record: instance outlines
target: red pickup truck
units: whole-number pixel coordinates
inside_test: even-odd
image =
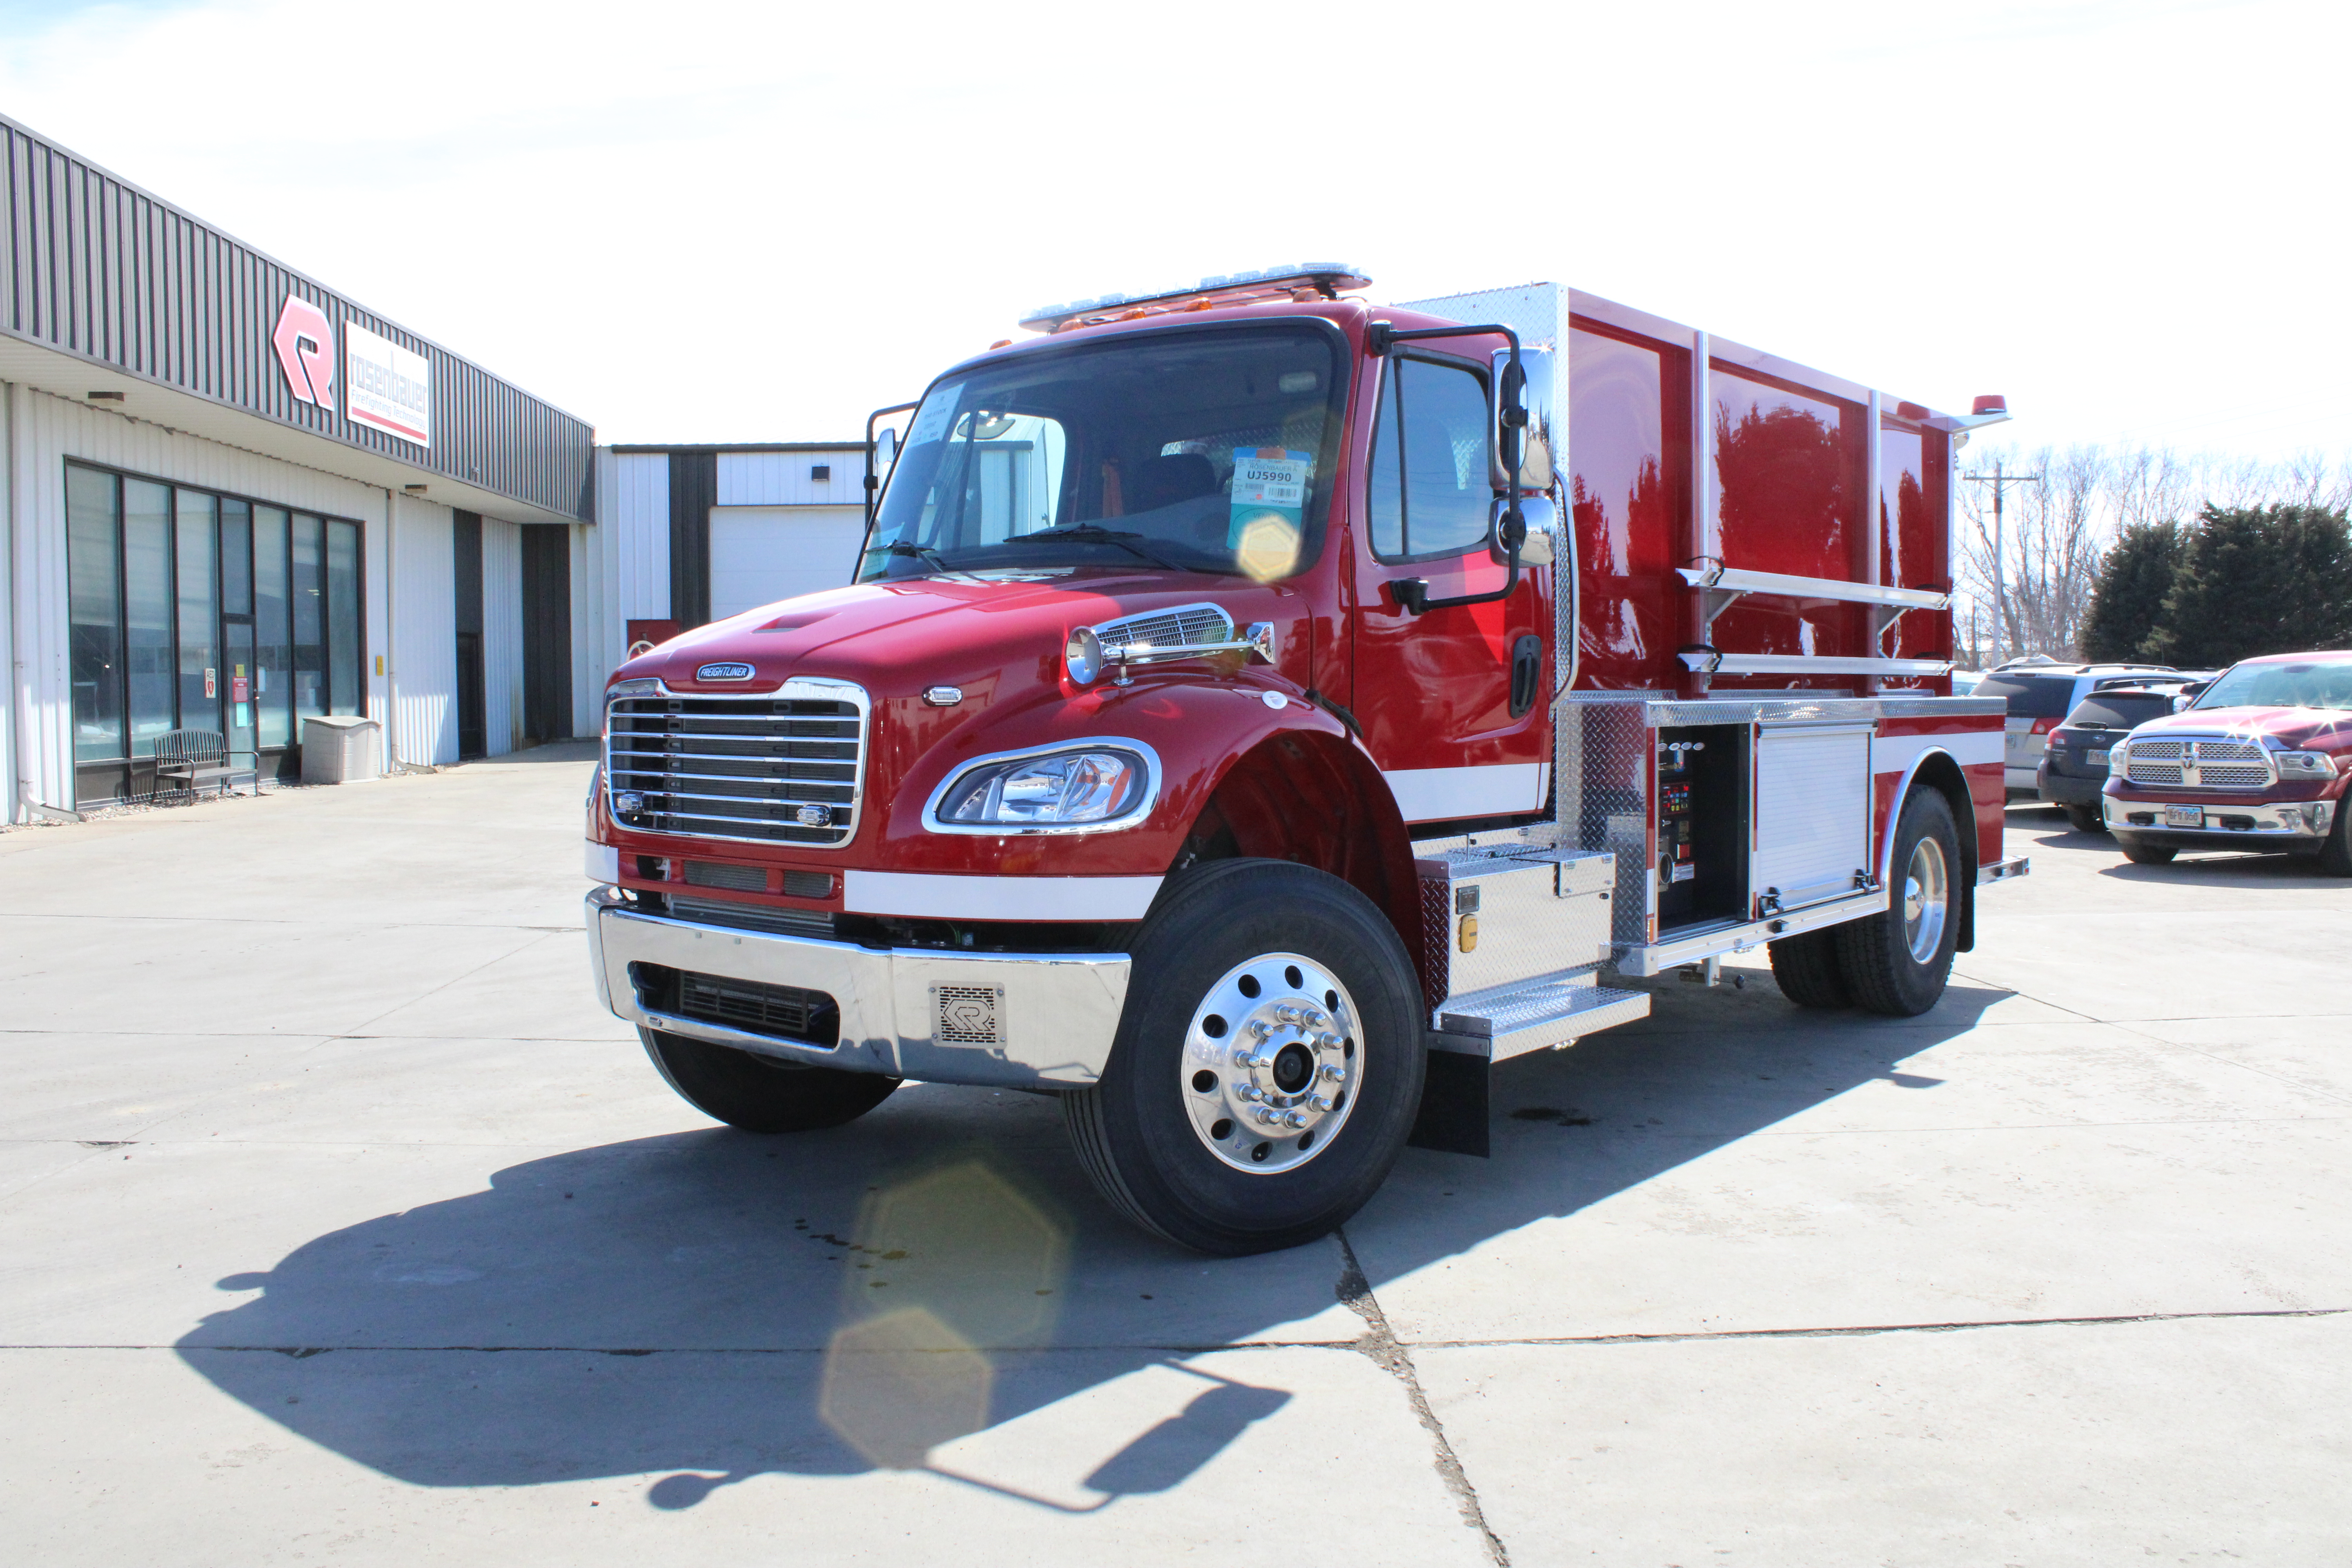
[[[2347,776],[2352,776],[2352,650],[2264,657],[2242,661],[2220,675],[2186,710],[2142,724],[2112,751],[2103,805],[2106,824],[2129,860],[2142,864],[2166,864],[2183,849],[2285,853],[2314,858],[2330,875],[2352,877],[2352,815],[2341,809]]]

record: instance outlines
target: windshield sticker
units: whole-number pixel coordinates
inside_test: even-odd
[[[936,388],[925,400],[907,437],[906,445],[909,447],[938,442],[945,437],[950,422],[961,398],[961,384],[951,384]]]
[[[1275,447],[1234,448],[1234,466],[1231,490],[1228,542],[1244,574],[1262,583],[1287,574],[1295,564],[1298,552],[1307,489],[1311,479],[1314,459],[1310,453]]]

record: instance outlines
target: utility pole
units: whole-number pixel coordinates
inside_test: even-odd
[[[1993,488],[1993,552],[1992,568],[1995,622],[1996,653],[2008,638],[2010,625],[2006,612],[2004,572],[2005,552],[2004,499],[2007,486],[2017,484],[2041,484],[2043,475],[2005,475],[2000,461],[1997,458],[1993,473],[1964,476],[1970,482],[1990,483]],[[1987,660],[1988,665],[2000,661]]]

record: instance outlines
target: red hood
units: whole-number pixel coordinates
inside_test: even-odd
[[[1274,622],[1285,653],[1304,642],[1292,635],[1306,602],[1291,584],[1259,585],[1234,577],[1080,567],[1036,570],[1013,578],[945,575],[854,585],[793,599],[694,629],[622,666],[614,679],[659,676],[675,690],[740,691],[768,688],[790,676],[827,676],[856,681],[878,700],[937,684],[970,684],[1024,670],[1048,689],[1060,684],[1062,647],[1071,629],[1146,611],[1203,602],[1218,603],[1240,627],[1258,619]],[[703,683],[694,678],[700,666],[721,661],[753,665],[751,679]]]
[[[2232,707],[2190,710],[2147,721],[2133,731],[2137,738],[2175,733],[2221,734],[2246,739],[2270,737],[2293,749],[2312,749],[2334,752],[2352,751],[2352,711],[2292,707]]]

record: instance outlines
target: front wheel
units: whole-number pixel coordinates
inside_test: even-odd
[[[1289,863],[1242,858],[1208,864],[1170,889],[1137,934],[1129,993],[1114,1048],[1097,1086],[1062,1097],[1066,1123],[1080,1160],[1105,1197],[1137,1225],[1205,1254],[1237,1256],[1296,1246],[1328,1233],[1348,1219],[1381,1184],[1406,1142],[1421,1096],[1425,1063],[1420,994],[1412,963],[1393,926],[1362,893],[1329,874]]]
[[[1915,1016],[1929,1010],[1943,994],[1953,960],[1963,894],[1958,833],[1949,805],[1938,791],[1918,788],[1906,800],[1896,826],[1891,907],[1881,913],[1839,926],[1841,965],[1855,1004],[1867,1010],[1894,1016]]]
[[[2337,878],[2352,877],[2352,792],[2336,802],[2333,823],[2317,857],[2318,866],[2325,874]]]
[[[900,1079],[785,1062],[679,1035],[641,1027],[638,1033],[660,1074],[681,1097],[709,1116],[740,1130],[760,1133],[813,1131],[843,1125],[876,1108],[900,1085]]]
[[[2173,861],[2179,852],[2177,847],[2146,842],[2135,836],[2128,837],[2118,834],[2118,847],[2127,860],[2135,864],[2151,866],[2166,865]]]
[[[2074,828],[2084,833],[2099,834],[2105,831],[2104,814],[2096,805],[2067,804],[2063,807],[2066,818]]]

